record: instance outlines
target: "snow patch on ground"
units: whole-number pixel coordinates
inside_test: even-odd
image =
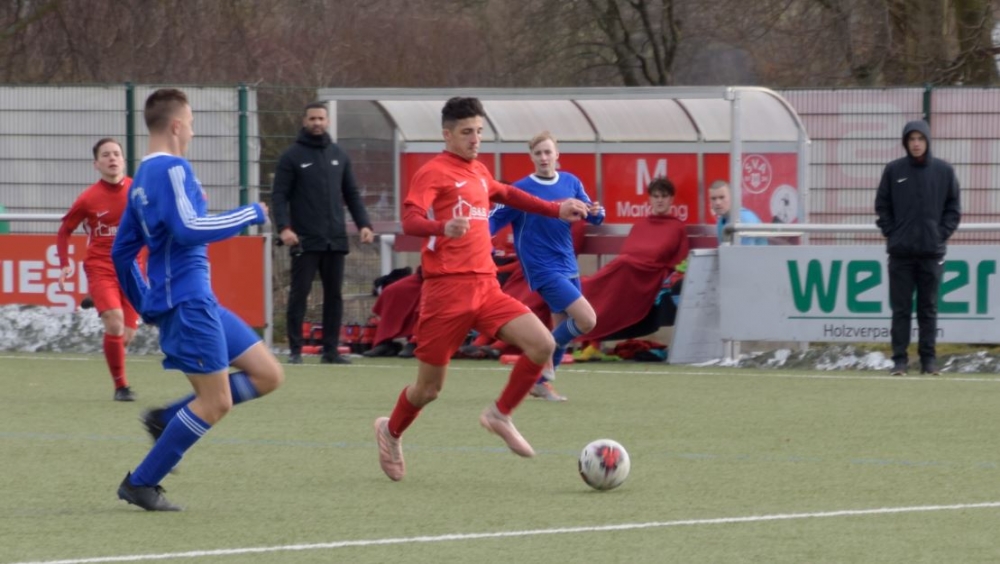
[[[68,313],[54,313],[47,307],[23,305],[2,305],[0,309],[0,351],[98,353],[103,351],[103,324],[94,309],[78,310]],[[158,333],[155,327],[140,325],[135,337],[127,349],[130,354],[159,354]]]

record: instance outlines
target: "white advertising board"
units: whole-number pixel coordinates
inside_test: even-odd
[[[727,340],[768,340],[836,342],[890,342],[891,310],[888,299],[887,256],[882,246],[726,247],[720,249],[721,338]],[[997,275],[998,246],[964,246],[952,245],[944,260],[938,311],[938,342],[1000,343],[1000,324],[996,320],[1000,297],[1000,280]],[[916,338],[917,324],[914,318],[912,328]]]
[[[672,342],[669,350],[668,361],[672,364],[691,364],[704,362],[721,358],[724,352],[723,343],[719,333],[720,324],[719,279],[719,257],[716,249],[697,249],[691,251],[683,288],[681,294]]]

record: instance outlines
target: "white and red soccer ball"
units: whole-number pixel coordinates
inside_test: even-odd
[[[585,483],[597,490],[609,490],[620,486],[628,477],[630,470],[630,458],[624,447],[619,443],[610,439],[598,439],[586,445],[580,455],[578,464],[579,472]]]

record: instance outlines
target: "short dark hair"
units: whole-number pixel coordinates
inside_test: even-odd
[[[147,97],[144,108],[144,120],[149,131],[161,131],[169,124],[169,120],[173,117],[181,107],[189,104],[188,98],[184,92],[178,89],[164,88],[155,91]]]
[[[93,156],[95,161],[98,160],[98,155],[100,148],[104,145],[108,143],[114,143],[119,146],[119,150],[123,149],[121,143],[114,138],[110,137],[105,137],[98,140],[95,144],[92,149]]]
[[[485,117],[485,112],[481,102],[478,98],[472,97],[453,97],[446,102],[442,109],[442,127],[450,129],[457,122],[464,119],[475,117]]]
[[[648,193],[651,195],[655,193],[663,193],[671,197],[675,196],[675,187],[672,181],[665,177],[655,177],[649,184],[647,188]]]
[[[319,101],[315,101],[308,103],[305,107],[303,111],[303,115],[308,115],[308,110],[313,109],[321,109],[329,115],[329,111],[326,103]]]

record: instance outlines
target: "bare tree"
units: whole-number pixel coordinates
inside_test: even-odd
[[[263,3],[251,0],[12,0],[0,3],[0,80],[10,83],[68,83],[72,82],[235,83],[329,86],[497,86],[668,85],[677,83],[679,68],[685,81],[708,75],[722,81],[749,76],[772,86],[810,86],[934,84],[993,84],[998,82],[993,37],[998,0],[632,0],[272,0]],[[705,73],[701,67],[725,66],[725,73]],[[723,64],[720,60],[727,53],[740,53]]]

